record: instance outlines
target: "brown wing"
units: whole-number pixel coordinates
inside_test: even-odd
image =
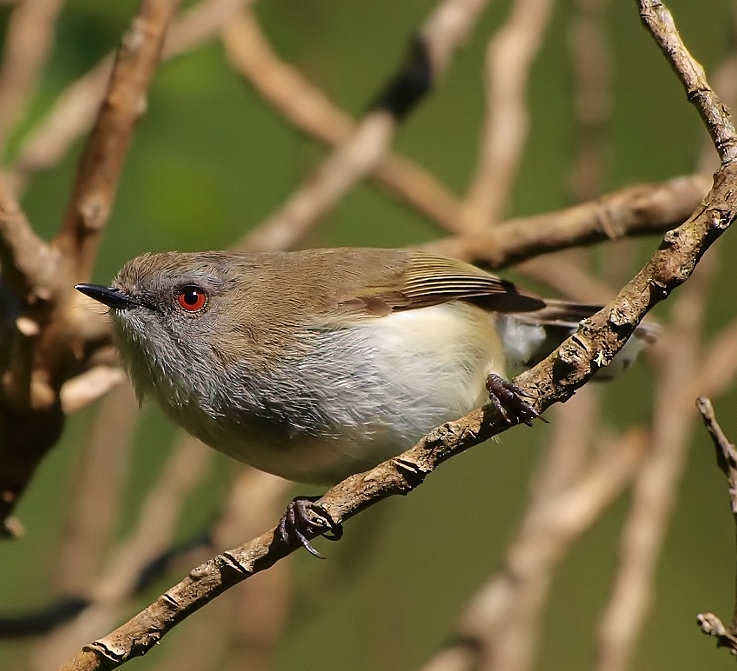
[[[477,267],[452,259],[434,256],[420,252],[415,252],[408,256],[404,269],[392,277],[385,277],[375,286],[369,286],[361,290],[352,298],[341,302],[341,306],[354,309],[358,308],[374,314],[386,314],[390,312],[425,307],[461,300],[474,303],[486,309],[501,312],[524,312],[542,309],[546,305],[542,299],[521,291],[512,283],[492,275]]]

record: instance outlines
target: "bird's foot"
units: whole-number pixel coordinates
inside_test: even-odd
[[[314,556],[322,559],[326,558],[313,547],[306,536],[320,532],[328,540],[337,541],[342,537],[343,533],[342,525],[335,522],[326,510],[316,502],[320,497],[296,497],[288,506],[278,525],[278,531],[282,541],[289,545],[298,543]]]
[[[532,426],[532,420],[538,418],[547,423],[547,422],[524,397],[528,395],[512,382],[496,374],[492,373],[487,376],[486,387],[489,393],[489,399],[491,404],[504,419],[511,423],[523,423],[528,426]]]

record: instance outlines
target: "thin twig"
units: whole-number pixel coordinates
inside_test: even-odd
[[[717,421],[711,401],[707,398],[702,396],[697,399],[696,406],[701,414],[704,424],[712,439],[716,455],[717,464],[727,478],[731,509],[737,530],[737,449],[729,440]],[[731,624],[726,627],[717,616],[712,613],[702,613],[697,616],[697,620],[703,632],[717,638],[717,646],[722,647],[727,647],[733,655],[737,655],[737,592],[736,590],[734,610]],[[737,591],[737,579],[734,587]]]

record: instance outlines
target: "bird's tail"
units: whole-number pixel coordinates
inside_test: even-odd
[[[530,367],[544,359],[568,337],[576,331],[581,321],[601,309],[601,306],[554,299],[546,299],[544,308],[532,312],[505,314],[498,317],[500,334],[511,365],[515,366]],[[633,335],[609,365],[596,374],[596,379],[601,380],[611,379],[620,372],[629,368],[642,350],[656,342],[662,331],[661,325],[648,319],[637,326]]]

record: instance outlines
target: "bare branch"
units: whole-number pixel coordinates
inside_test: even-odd
[[[103,401],[86,442],[84,454],[75,482],[76,486],[73,495],[72,510],[63,535],[64,541],[58,553],[56,582],[62,594],[78,594],[84,592],[100,568],[103,555],[116,531],[117,513],[120,507],[122,492],[128,477],[130,452],[133,444],[133,436],[140,414],[131,383],[121,385]]]
[[[311,83],[294,68],[279,59],[266,40],[252,11],[245,11],[236,19],[229,22],[223,33],[223,40],[230,63],[248,80],[264,99],[277,109],[290,123],[328,144],[338,145],[347,142],[355,131],[355,121],[330,101],[324,93]],[[376,165],[374,177],[391,192],[408,202],[449,231],[459,231],[459,205],[454,195],[434,177],[412,161],[400,155],[389,152]]]
[[[541,254],[628,236],[643,235],[672,228],[687,219],[702,200],[711,185],[711,178],[699,175],[691,175],[669,180],[660,184],[631,186],[589,202],[551,213],[511,220],[481,233],[451,237],[424,245],[423,248],[456,258],[484,263],[494,268],[500,268]]]
[[[713,397],[722,395],[728,388],[737,374],[737,320],[733,320],[713,338],[707,351],[702,356],[702,362],[698,376],[693,380],[689,397],[693,398],[699,395],[706,395]]]
[[[89,72],[64,90],[45,117],[31,131],[21,144],[16,160],[9,170],[7,177],[16,193],[20,192],[28,179],[33,173],[46,169],[61,160],[73,143],[91,127],[108,83],[113,64],[113,55],[109,54]],[[166,36],[161,59],[173,58],[216,34],[233,15],[253,0],[203,0],[185,11],[172,23]]]
[[[670,11],[660,0],[638,0],[642,21],[677,74],[686,92],[688,100],[695,105],[705,125],[720,156],[723,165],[737,158],[737,143],[734,125],[727,110],[720,99],[712,89],[707,81],[703,68],[690,54],[681,39]]]
[[[89,278],[102,231],[110,212],[124,158],[132,135],[134,124],[144,111],[146,92],[158,64],[166,30],[181,0],[143,0],[140,10],[123,41],[116,57],[108,90],[103,100],[96,123],[80,159],[75,182],[62,226],[54,241],[54,245],[76,268],[76,281],[82,281]]]
[[[697,399],[696,405],[702,416],[703,421],[712,439],[716,454],[717,464],[727,478],[731,509],[737,530],[737,449],[728,439],[717,421],[713,407],[709,399],[702,396]],[[737,591],[735,597],[735,603],[732,621],[726,628],[719,618],[711,613],[703,613],[698,615],[697,619],[703,632],[716,637],[718,647],[728,647],[733,655],[737,655]],[[737,590],[737,581],[735,588]]]
[[[337,148],[323,163],[307,183],[294,192],[280,210],[247,234],[239,248],[252,251],[256,249],[270,251],[289,249],[310,230],[320,217],[333,208],[347,191],[374,168],[379,159],[384,153],[395,133],[397,122],[391,113],[380,110],[368,114],[359,125],[352,138]]]
[[[358,182],[374,171],[389,147],[399,123],[428,92],[438,76],[447,66],[448,60],[468,33],[486,4],[486,0],[444,0],[430,16],[420,31],[419,38],[412,46],[406,63],[378,95],[372,110],[359,123],[352,137],[336,148],[323,162],[305,184],[298,188],[277,212],[249,233],[239,246],[243,248],[273,250],[290,248],[323,216],[333,208],[344,194]]]

